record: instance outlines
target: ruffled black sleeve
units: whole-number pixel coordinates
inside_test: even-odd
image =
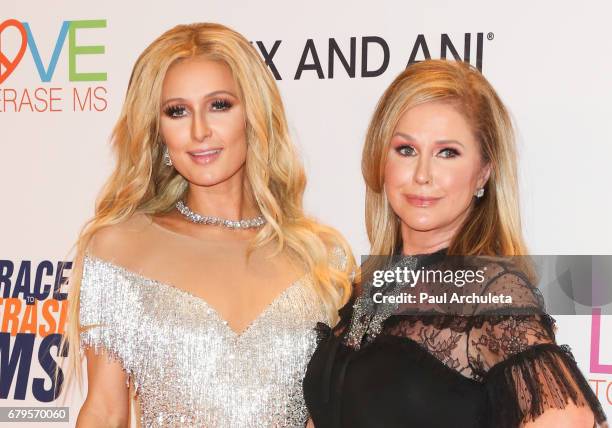
[[[557,346],[554,335],[554,319],[539,310],[539,295],[523,276],[510,272],[506,272],[497,277],[489,287],[491,291],[498,293],[503,289],[510,290],[515,298],[512,308],[505,308],[502,315],[496,315],[500,308],[480,307],[468,337],[468,360],[476,377],[482,380],[486,389],[489,403],[488,426],[504,428],[514,428],[537,418],[550,409],[562,409],[572,404],[579,407],[589,407],[593,413],[595,422],[601,424],[605,422],[606,417],[598,400],[578,367],[568,346]]]
[[[501,427],[517,427],[523,422],[532,421],[549,409],[562,409],[571,403],[579,407],[588,406],[593,413],[595,420],[599,425],[605,422],[605,416],[601,406],[577,365],[568,347],[548,342],[531,346],[522,352],[515,354],[495,365],[487,372],[484,378],[490,405],[488,417],[490,426]]]

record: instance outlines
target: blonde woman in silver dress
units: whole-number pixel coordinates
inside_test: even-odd
[[[302,395],[302,377],[316,342],[315,324],[320,321],[335,323],[334,315],[351,294],[348,273],[355,267],[347,245],[335,231],[305,217],[301,204],[306,178],[289,138],[282,103],[273,78],[250,43],[236,32],[215,23],[176,26],[158,38],[139,57],[132,72],[125,103],[112,137],[117,163],[96,204],[95,216],[86,224],[79,237],[70,289],[69,343],[73,344],[69,358],[74,378],[81,379],[79,345],[87,358],[88,392],[77,421],[77,427],[120,427],[129,425],[130,399],[135,399],[139,422],[144,426],[265,427],[303,427],[308,417]]]

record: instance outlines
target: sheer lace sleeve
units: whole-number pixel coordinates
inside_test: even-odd
[[[589,405],[597,422],[602,423],[606,418],[597,399],[577,365],[568,346],[556,345],[554,334],[554,320],[542,311],[540,294],[520,273],[504,270],[494,277],[486,287],[494,293],[506,292],[513,297],[513,303],[505,306],[486,305],[476,308],[474,323],[468,337],[468,359],[475,377],[484,382],[490,402],[489,426],[502,427],[516,427],[525,422],[534,420],[548,409],[564,409],[570,402],[580,407]]]

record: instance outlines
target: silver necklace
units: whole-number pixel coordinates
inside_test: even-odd
[[[261,215],[250,219],[234,220],[223,219],[223,218],[212,216],[203,216],[193,212],[181,199],[175,205],[178,211],[191,222],[200,224],[219,225],[232,229],[238,229],[255,228],[260,227],[266,223],[265,218]]]

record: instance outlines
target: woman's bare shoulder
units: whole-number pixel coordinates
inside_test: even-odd
[[[135,213],[126,219],[110,224],[103,226],[94,232],[87,246],[87,254],[109,261],[120,261],[138,251],[139,246],[142,245],[141,240],[142,236],[148,229],[151,224],[150,217],[142,213]]]

